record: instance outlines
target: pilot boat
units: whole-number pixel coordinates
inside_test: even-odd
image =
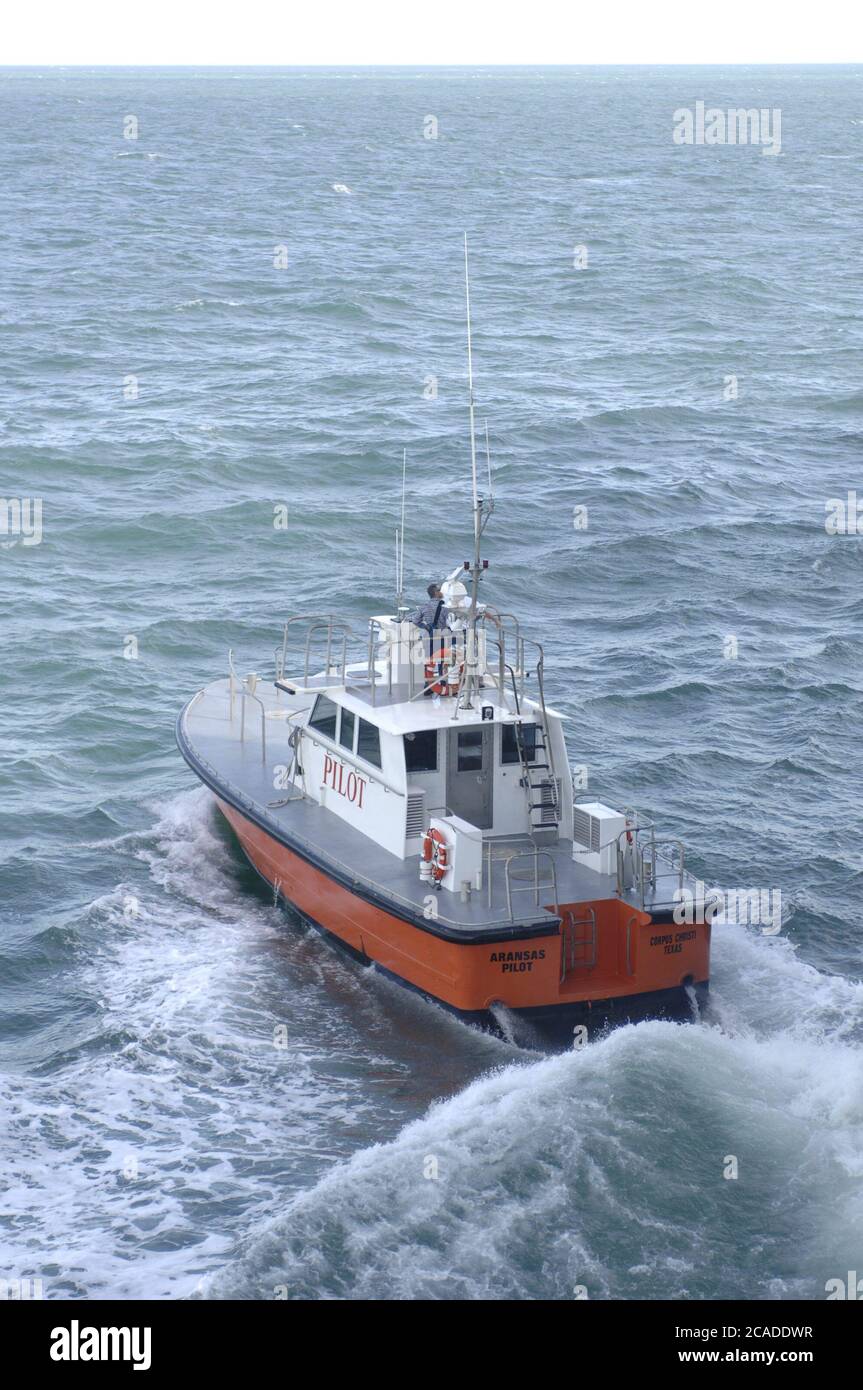
[[[184,759],[213,795],[248,860],[275,895],[365,965],[370,965],[466,1021],[513,1037],[524,1020],[530,1033],[569,1040],[612,1022],[660,1016],[696,1017],[709,991],[710,913],[680,910],[698,899],[679,842],[661,838],[653,824],[633,811],[575,795],[562,714],[547,703],[544,651],[513,616],[480,599],[489,574],[480,543],[495,500],[478,494],[468,286],[467,313],[473,552],[442,585],[449,625],[429,633],[412,624],[403,603],[404,513],[397,537],[397,600],[393,612],[371,615],[362,633],[336,614],[297,613],[285,621],[269,675],[240,674],[230,652],[226,673],[195,694],[178,716],[177,741]]]

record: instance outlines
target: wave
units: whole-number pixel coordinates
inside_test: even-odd
[[[56,983],[37,994],[32,978],[26,983],[33,1027],[34,999],[44,1000],[40,1061],[25,1055],[21,1072],[0,1076],[4,1197],[16,1214],[14,1227],[3,1235],[8,1267],[44,1276],[46,1298],[163,1298],[192,1296],[203,1276],[223,1267],[238,1239],[377,1131],[389,1129],[406,1108],[390,1095],[394,1079],[410,1098],[416,1095],[419,1054],[442,1057],[451,1075],[463,1076],[496,1059],[523,1055],[488,1035],[467,1035],[459,1023],[348,961],[270,901],[244,864],[207,791],[197,787],[162,803],[150,827],[96,843],[123,865],[123,879],[27,943],[13,964],[18,972],[61,971],[61,1008]],[[275,1029],[285,1029],[286,1047],[274,1046]],[[392,1047],[394,1019],[405,1042]],[[427,1076],[428,1098],[441,1083]]]
[[[332,1171],[250,1241],[242,1256],[204,1284],[208,1298],[303,1299],[572,1299],[582,1289],[588,1298],[822,1298],[825,1279],[854,1266],[863,1236],[863,1068],[863,987],[823,976],[798,960],[789,946],[728,928],[717,934],[715,998],[702,1025],[647,1023],[618,1029],[579,1052],[506,1067],[479,1080],[404,1129],[392,1143],[373,1145]],[[733,1157],[739,1176],[725,1178]]]

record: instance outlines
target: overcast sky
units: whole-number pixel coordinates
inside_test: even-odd
[[[859,62],[863,57],[863,5],[860,0],[617,0],[375,0],[189,0],[45,0],[31,5],[8,0],[0,33],[0,64],[262,64],[287,65],[434,64]]]

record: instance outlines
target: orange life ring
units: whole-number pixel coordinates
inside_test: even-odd
[[[431,875],[438,884],[444,877],[448,867],[448,844],[442,832],[435,827],[426,832],[423,844],[423,860],[431,865]]]
[[[431,661],[425,664],[424,684],[433,694],[443,696],[452,696],[458,694],[458,683],[449,683],[443,675],[439,675],[436,670],[438,663]],[[458,676],[460,681],[464,667],[462,662],[458,668]]]

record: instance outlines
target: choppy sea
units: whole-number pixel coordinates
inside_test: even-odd
[[[829,502],[863,486],[863,282],[860,253],[863,68],[339,70],[0,69],[0,426],[2,693],[0,768],[0,1278],[42,1278],[46,1297],[435,1298],[823,1298],[825,1281],[863,1267],[863,1081],[861,537],[826,530]],[[687,844],[690,866],[709,884],[782,892],[782,932],[734,923],[715,929],[712,1002],[700,1023],[632,1025],[555,1056],[474,1032],[338,954],[270,901],[173,746],[173,717],[190,693],[226,671],[229,646],[246,669],[267,670],[289,612],[336,609],[358,622],[392,604],[402,448],[408,448],[407,588],[412,597],[468,553],[468,472],[462,232],[470,236],[478,419],[488,419],[496,500],[485,594],[546,644],[550,700],[569,715],[570,753],[602,800],[638,808]],[[781,110],[781,147],[674,144],[674,111],[706,106]]]

